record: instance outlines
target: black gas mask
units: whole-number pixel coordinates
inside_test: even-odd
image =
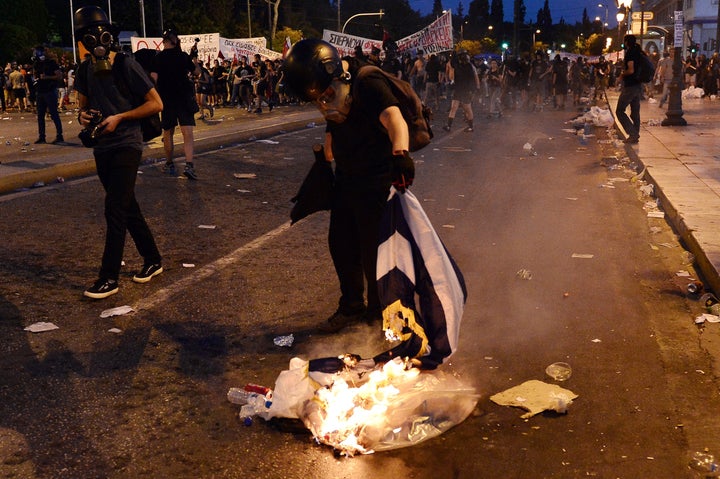
[[[81,41],[84,47],[91,53],[93,68],[95,74],[106,74],[111,72],[112,68],[109,58],[109,54],[113,47],[114,40],[113,35],[106,25],[96,25],[88,28],[82,36]]]

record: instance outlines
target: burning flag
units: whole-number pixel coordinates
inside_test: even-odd
[[[460,325],[467,293],[462,274],[447,251],[415,196],[408,191],[401,195],[392,187],[381,228],[381,235],[377,263],[377,283],[381,302],[385,307],[383,314],[383,328],[388,339],[401,340],[402,344],[374,358],[377,363],[397,357],[418,358],[423,369],[434,369],[457,350]],[[416,293],[419,301],[419,309],[415,303]]]
[[[467,294],[463,276],[448,253],[416,198],[408,191],[400,195],[392,188],[381,228],[377,267],[377,281],[381,302],[386,306],[383,312],[383,325],[388,341],[400,341],[399,345],[368,360],[352,354],[304,361],[294,357],[288,370],[281,373],[275,385],[275,401],[269,411],[269,416],[300,418],[318,442],[331,446],[343,455],[365,454],[413,445],[441,434],[467,418],[477,403],[478,395],[474,388],[466,385],[451,373],[434,370],[457,350],[460,324]],[[415,303],[415,295],[419,298],[419,309]]]

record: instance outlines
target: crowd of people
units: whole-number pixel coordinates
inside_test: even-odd
[[[563,109],[572,101],[572,106],[579,106],[584,99],[593,104],[602,99],[605,88],[620,86],[618,79],[623,68],[623,61],[609,62],[602,55],[598,58],[579,56],[573,59],[556,54],[553,58],[543,50],[504,58],[498,55],[470,55],[464,50],[427,55],[421,50],[399,54],[393,48],[373,48],[368,54],[356,49],[355,56],[409,82],[426,105],[435,112],[439,112],[441,101],[452,100],[458,87],[454,78],[458,65],[469,62],[478,81],[477,88],[471,88],[472,99],[459,103],[473,107],[490,118],[500,118],[505,110],[542,111],[546,108]],[[212,119],[217,108],[234,108],[257,114],[298,101],[286,91],[281,59],[270,60],[256,55],[250,58],[246,57],[199,62],[199,70],[192,75],[195,87],[196,100],[200,108],[198,119]],[[0,74],[0,82],[3,86],[2,111],[37,111],[37,74],[33,64],[10,62]],[[704,96],[716,95],[720,87],[720,58],[717,53],[709,57],[703,54],[690,54],[682,60],[684,85],[704,89]],[[78,66],[66,57],[59,58],[49,49],[46,55],[59,66],[62,78],[57,80],[57,110],[76,109],[77,101],[73,80]],[[654,52],[649,55],[658,72],[654,84],[645,86],[644,97],[651,97],[659,93],[667,102],[667,86],[672,76],[672,59],[666,61],[671,52],[660,54]],[[463,106],[465,118],[473,115]]]

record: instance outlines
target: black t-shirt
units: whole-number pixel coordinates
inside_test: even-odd
[[[235,76],[240,79],[240,83],[244,85],[249,85],[254,74],[253,68],[246,64],[238,67],[235,72]]]
[[[549,66],[547,62],[544,60],[537,59],[532,61],[531,66],[532,78],[535,82],[540,79],[541,75],[547,73]],[[545,78],[547,77],[542,77]]]
[[[177,48],[171,48],[160,52],[155,56],[150,73],[157,73],[157,89],[163,102],[184,105],[188,97],[193,94],[192,84],[188,78],[188,74],[195,71],[195,65],[188,54]]]
[[[89,108],[100,111],[104,118],[112,115],[131,110],[144,99],[145,95],[153,88],[152,82],[143,69],[133,58],[126,55],[121,61],[121,67],[116,57],[113,63],[113,74],[95,75],[90,60],[83,62],[78,69],[74,86],[77,91],[88,98],[88,104]],[[100,152],[109,151],[119,147],[131,147],[142,151],[142,136],[139,120],[127,120],[120,123],[114,132],[100,135],[95,150]],[[115,77],[124,78],[129,92],[128,97],[122,95],[116,83]]]
[[[477,72],[474,66],[468,62],[458,62],[453,65],[454,69],[454,82],[456,91],[463,92],[473,91],[476,89],[477,83],[476,85]]]
[[[634,71],[637,72],[638,70],[638,66],[641,60],[642,51],[639,46],[640,45],[636,45],[626,51],[624,59],[624,63],[625,69],[627,69],[629,61],[633,61]],[[623,82],[624,86],[634,86],[640,84],[636,77],[636,73],[627,76],[623,76]]]
[[[426,81],[428,82],[437,83],[439,80],[439,74],[442,68],[439,61],[435,58],[431,58],[427,63],[425,68],[426,72]]]
[[[554,78],[555,84],[560,85],[564,85],[568,83],[568,70],[567,65],[563,60],[554,62],[553,61],[552,69],[553,67]]]
[[[356,184],[360,186],[390,186],[390,168],[392,157],[392,144],[387,132],[379,120],[380,113],[392,105],[398,106],[399,102],[393,94],[386,78],[379,72],[371,72],[363,77],[358,85],[353,85],[353,98],[351,108],[347,118],[343,123],[328,121],[326,131],[332,134],[332,150],[336,165],[336,178],[339,183]],[[355,183],[357,179],[366,180],[361,183]]]
[[[60,68],[58,64],[54,60],[48,59],[36,63],[35,68],[34,75],[37,80],[36,91],[39,93],[45,93],[50,92],[58,87],[58,79],[41,79],[41,74],[48,76],[54,76]]]

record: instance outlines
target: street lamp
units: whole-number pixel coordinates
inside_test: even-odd
[[[535,48],[536,42],[536,35],[541,33],[541,31],[540,29],[536,29],[533,33],[533,37],[532,35],[533,41],[533,48]]]
[[[684,25],[683,4],[682,0],[678,0],[677,5],[677,9],[674,13],[674,27],[676,31],[674,40],[673,59],[673,77],[670,86],[670,92],[667,112],[666,117],[661,123],[662,126],[687,126],[687,121],[683,118],[682,101],[683,75],[682,71],[683,67],[682,60],[682,44]]]
[[[625,14],[626,16],[624,9],[619,9],[616,15],[617,22],[618,38],[618,47],[620,47],[621,49],[622,44],[622,40],[623,36],[621,27],[625,18]]]
[[[608,5],[603,3],[599,3],[596,5],[600,8],[604,8],[605,10],[604,28],[607,28],[608,24]]]
[[[342,28],[341,33],[344,33],[346,27],[350,21],[357,17],[364,16],[380,16],[381,19],[384,14],[384,11],[385,10],[381,9],[377,12],[367,13],[362,13],[356,14],[350,17],[345,23]]]
[[[626,26],[625,29],[626,32],[630,30],[630,24],[633,0],[618,0],[618,17],[622,12],[624,21]]]

